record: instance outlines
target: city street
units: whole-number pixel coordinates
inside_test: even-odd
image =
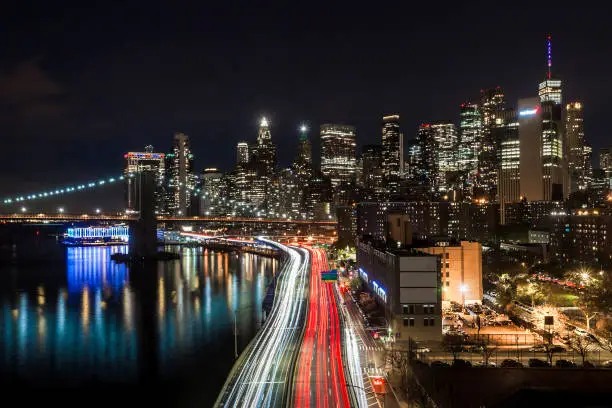
[[[292,372],[299,350],[301,333],[306,317],[305,299],[308,294],[309,258],[308,250],[284,246],[270,241],[270,245],[274,245],[286,254],[288,260],[284,263],[278,279],[274,304],[271,312],[260,331],[250,345],[243,353],[234,367],[217,401],[217,406],[245,406],[273,407],[286,404],[291,386]]]
[[[306,329],[299,357],[295,387],[294,406],[298,407],[350,407],[349,398],[346,385],[341,349],[340,323],[334,290],[334,283],[321,281],[321,272],[329,269],[324,249],[309,249],[311,256],[310,298]]]

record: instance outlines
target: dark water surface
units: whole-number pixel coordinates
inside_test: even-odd
[[[110,254],[126,247],[66,247],[65,262],[24,266],[0,265],[0,369],[3,391],[25,402],[36,399],[68,405],[82,405],[84,396],[115,407],[138,403],[169,403],[173,406],[211,407],[234,361],[233,311],[237,309],[238,352],[246,346],[260,326],[263,316],[261,308],[266,289],[277,267],[277,261],[249,254],[215,252],[199,248],[173,248],[182,254],[179,260],[138,267],[116,264],[110,260]]]

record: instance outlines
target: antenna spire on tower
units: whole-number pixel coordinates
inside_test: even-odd
[[[551,35],[548,35],[547,38],[547,61],[548,69],[547,78],[550,79],[551,79],[551,68],[552,64],[551,47]]]

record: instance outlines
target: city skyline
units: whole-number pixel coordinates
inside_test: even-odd
[[[585,104],[585,135],[593,144],[595,161],[599,147],[605,147],[605,74],[610,61],[603,55],[596,69],[576,61],[589,61],[592,52],[581,45],[605,44],[605,35],[590,37],[589,27],[566,29],[564,21],[577,15],[559,7],[551,11],[551,24],[539,24],[537,5],[524,16],[525,29],[518,33],[508,30],[524,10],[503,10],[495,38],[472,36],[469,42],[453,37],[454,30],[475,18],[488,18],[486,11],[473,17],[457,5],[438,15],[439,23],[427,28],[418,18],[410,28],[385,24],[382,31],[373,29],[383,22],[373,21],[371,34],[361,23],[377,19],[356,8],[349,21],[336,19],[341,10],[331,8],[327,17],[315,16],[307,10],[284,10],[292,24],[284,24],[279,12],[248,9],[248,16],[219,8],[190,13],[171,7],[166,15],[168,31],[150,35],[158,17],[135,18],[137,10],[126,5],[126,9],[91,13],[80,10],[48,10],[44,18],[36,19],[15,8],[15,20],[3,28],[20,46],[3,54],[0,84],[10,84],[0,95],[4,112],[0,127],[9,136],[5,147],[15,153],[6,160],[15,173],[0,179],[2,187],[10,191],[39,189],[45,182],[39,175],[43,171],[64,182],[74,180],[74,170],[52,165],[58,157],[70,157],[84,178],[97,178],[121,166],[121,154],[149,144],[164,152],[172,133],[183,132],[191,137],[198,168],[214,166],[227,171],[233,162],[235,143],[253,136],[261,115],[269,118],[283,167],[291,163],[299,136],[296,126],[305,121],[313,130],[323,123],[344,123],[356,126],[358,147],[380,141],[380,116],[391,113],[400,113],[405,142],[415,137],[419,122],[446,120],[457,124],[459,103],[477,100],[479,89],[502,85],[509,103],[537,92],[537,84],[546,73],[545,35],[549,32],[554,36],[553,69],[563,78],[566,101],[577,99]],[[75,21],[74,31],[53,28],[62,11]],[[40,39],[29,31],[35,24],[45,29],[48,38]],[[223,27],[208,16],[232,19],[234,27]],[[220,151],[207,148],[218,140],[229,141]],[[121,34],[103,35],[106,26],[114,25]],[[314,152],[319,151],[319,140],[310,132]],[[426,14],[434,11],[422,6],[413,15]],[[241,38],[247,32],[254,34],[249,43]],[[234,35],[227,34],[231,28],[237,29]]]

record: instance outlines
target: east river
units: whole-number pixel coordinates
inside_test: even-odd
[[[53,390],[61,390],[74,387],[90,387],[111,398],[114,392],[118,395],[145,385],[151,394],[178,400],[193,400],[193,404],[205,407],[212,405],[234,361],[234,312],[236,316],[238,353],[246,346],[261,325],[263,317],[262,304],[266,290],[278,266],[276,260],[251,254],[215,252],[201,248],[170,248],[181,253],[181,260],[163,262],[145,267],[130,267],[110,261],[111,252],[126,251],[126,247],[70,247],[60,249],[66,252],[63,261],[29,265],[0,265],[0,365],[3,382],[21,387],[41,386]]]

